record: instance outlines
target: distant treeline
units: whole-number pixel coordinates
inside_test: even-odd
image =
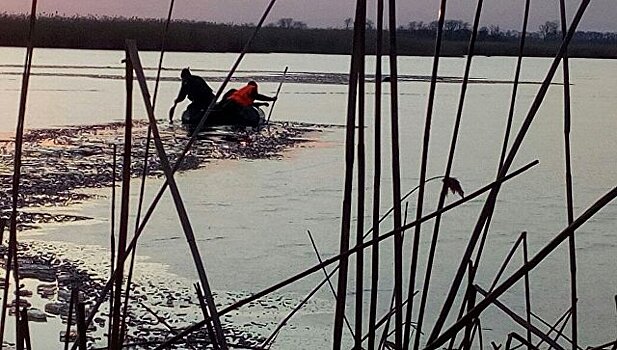
[[[35,47],[90,49],[124,49],[124,39],[131,38],[136,40],[141,50],[160,50],[163,20],[99,16],[69,17],[45,14],[38,18],[34,42]],[[262,28],[258,37],[253,43],[250,51],[262,53],[273,52],[300,53],[346,54],[351,52],[353,20],[345,19],[343,28],[309,28],[305,23],[283,18]],[[167,36],[166,51],[218,52],[240,52],[254,30],[254,24],[239,25],[181,20],[172,22]],[[398,28],[399,54],[425,56],[433,54],[436,23],[411,22]],[[617,58],[617,33],[577,32],[568,52],[573,57]],[[478,55],[510,56],[517,55],[520,33],[512,30],[502,31],[497,25],[480,28],[476,51]],[[557,22],[547,22],[528,35],[525,56],[553,56],[559,47],[561,34]],[[471,34],[470,24],[457,20],[450,20],[445,23],[443,56],[461,56],[467,53],[467,42]],[[25,46],[28,23],[27,15],[0,14],[0,46]],[[368,22],[367,49],[370,55],[374,53],[376,33],[373,24]]]

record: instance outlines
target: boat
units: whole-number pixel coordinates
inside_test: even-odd
[[[261,108],[253,106],[236,108],[232,109],[228,108],[221,108],[218,104],[209,115],[204,127],[225,126],[258,127],[265,123],[265,113]],[[198,125],[205,111],[204,110],[186,109],[182,115],[182,122],[184,125],[194,127]]]

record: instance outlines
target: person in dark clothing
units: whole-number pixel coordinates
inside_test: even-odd
[[[179,94],[169,112],[169,119],[170,123],[173,123],[173,117],[177,104],[183,101],[188,97],[191,102],[187,107],[182,116],[183,123],[196,124],[203,116],[206,110],[215,97],[212,90],[204,80],[204,79],[196,75],[192,75],[189,69],[186,68],[181,71],[182,84]]]

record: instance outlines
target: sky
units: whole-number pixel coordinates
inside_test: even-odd
[[[55,13],[69,15],[85,15],[89,14],[134,17],[164,18],[167,14],[170,0],[38,0],[39,12]],[[257,23],[270,0],[175,0],[174,18],[232,23]],[[345,18],[353,17],[356,0],[278,0],[267,22],[273,22],[280,18],[286,17],[305,22],[312,27],[343,27]],[[498,25],[503,29],[520,29],[525,0],[485,0],[482,18],[482,25]],[[592,0],[579,29],[584,30],[609,31],[617,31],[617,4],[615,0]],[[414,21],[429,22],[435,20],[438,12],[439,0],[398,0],[397,5],[399,26]],[[543,22],[558,20],[559,10],[559,0],[531,0],[530,29],[534,32]],[[461,19],[471,23],[477,1],[473,0],[449,0],[445,16],[449,19]],[[31,2],[26,0],[1,0],[0,11],[28,13]],[[581,0],[566,0],[568,11],[568,19],[571,19]],[[374,8],[376,0],[369,0],[369,7]],[[374,20],[374,9],[368,16]]]

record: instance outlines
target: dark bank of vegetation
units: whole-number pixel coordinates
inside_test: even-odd
[[[35,47],[91,49],[123,49],[125,38],[135,38],[141,50],[156,50],[160,48],[162,20],[98,16],[72,17],[45,14],[40,16],[34,41]],[[272,52],[346,54],[351,53],[353,21],[345,18],[342,28],[310,28],[304,23],[288,18],[283,18],[264,27],[251,48],[251,52]],[[168,35],[167,49],[171,51],[222,52],[239,52],[254,30],[254,24],[225,24],[179,20],[172,23]],[[432,55],[436,28],[436,23],[411,22],[407,25],[398,27],[400,55]],[[570,56],[577,57],[617,58],[617,33],[578,32],[570,47]],[[508,56],[517,54],[520,33],[512,30],[504,31],[495,25],[480,28],[476,51],[478,55],[497,55]],[[555,22],[547,22],[528,35],[526,56],[553,56],[560,43],[559,25]],[[0,46],[25,46],[28,20],[25,15],[0,14]],[[443,54],[447,56],[461,56],[467,53],[467,42],[471,34],[470,24],[459,20],[448,20],[445,26],[445,38]],[[369,54],[374,52],[376,34],[372,23],[368,23],[367,50]]]

